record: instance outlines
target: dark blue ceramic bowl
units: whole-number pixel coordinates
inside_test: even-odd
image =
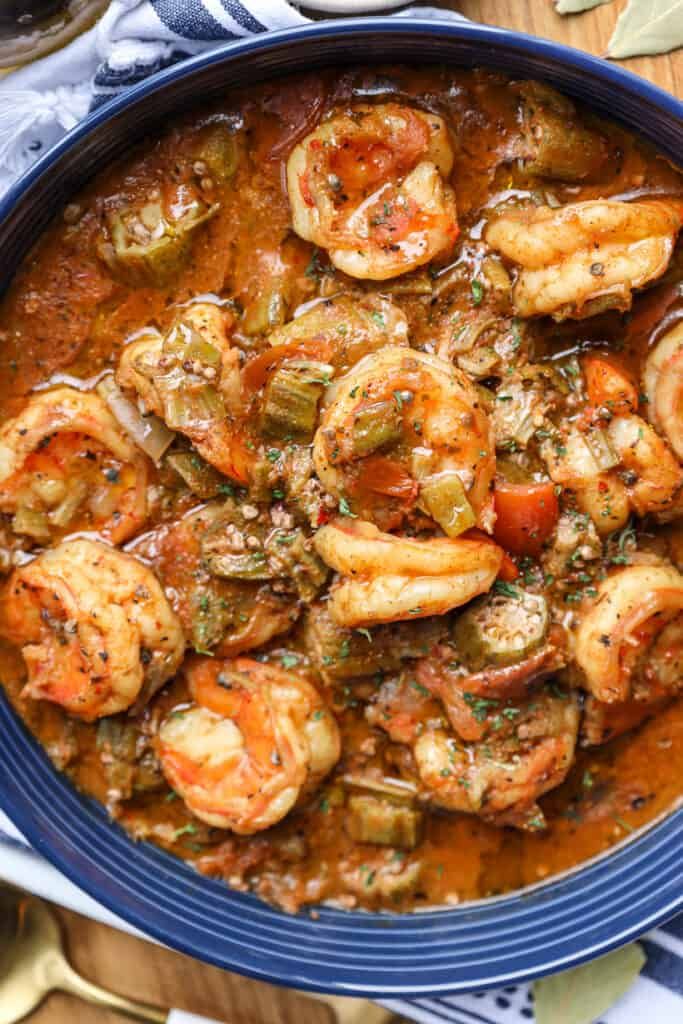
[[[0,697],[0,805],[36,848],[71,880],[124,919],[168,945],[225,968],[295,987],[374,996],[450,993],[489,988],[567,968],[628,941],[683,908],[683,810],[679,810],[619,848],[560,879],[514,895],[415,916],[321,910],[315,921],[304,913],[292,917],[196,874],[181,862],[145,843],[135,844],[108,819],[100,806],[78,795],[52,768],[43,752]],[[683,164],[683,103],[620,68],[555,44],[501,30],[453,23],[382,18],[319,24],[235,43],[162,72],[97,110],[55,147],[12,189],[0,206],[0,287],[5,287],[20,259],[64,202],[92,175],[144,133],[161,129],[180,107],[223,93],[230,87],[302,69],[391,61],[493,67],[512,75],[542,79],[646,136],[673,160]]]

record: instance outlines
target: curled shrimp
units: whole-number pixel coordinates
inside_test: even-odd
[[[523,317],[550,314],[557,320],[586,317],[608,308],[630,309],[633,290],[659,277],[667,268],[682,221],[681,205],[662,201],[625,202],[614,200],[595,200],[558,207],[533,207],[504,213],[490,224],[485,235],[488,244],[518,265],[518,277],[513,289],[513,301],[516,312]]]
[[[345,498],[354,512],[387,528],[394,528],[416,503],[429,512],[431,503],[459,505],[460,515],[444,526],[451,536],[475,525],[490,531],[494,521],[492,487],[495,470],[495,446],[489,421],[469,380],[460,371],[436,356],[392,345],[365,357],[344,377],[335,383],[334,396],[324,413],[314,440],[314,460],[316,471],[325,489],[338,499]],[[448,502],[439,503],[438,495],[448,491]],[[441,522],[438,506],[434,506],[437,520]]]
[[[165,336],[151,330],[124,348],[116,374],[118,384],[137,393],[148,409],[164,419],[168,427],[186,435],[205,459],[223,473],[240,483],[247,483],[252,459],[238,428],[241,411],[241,389],[238,352],[230,345],[227,335],[232,315],[216,304],[198,302],[186,307]]]
[[[61,387],[32,396],[19,415],[3,424],[0,430],[0,512],[13,515],[13,532],[29,535],[39,543],[47,543],[77,529],[96,530],[116,544],[125,540],[141,526],[146,517],[147,462],[123,432],[105,403],[98,395],[68,387]]]
[[[411,671],[407,671],[396,677],[385,679],[372,697],[365,710],[365,718],[372,726],[384,730],[393,742],[410,746],[428,728],[434,729],[447,728],[447,722],[440,703],[420,681],[416,681]]]
[[[665,435],[679,459],[683,461],[683,322],[680,322],[659,340],[648,356],[645,367],[643,384],[648,401],[648,414],[654,426]]]
[[[134,558],[95,541],[80,539],[63,542],[12,573],[0,599],[0,631],[7,640],[21,647],[29,677],[23,695],[60,704],[70,714],[88,722],[129,709],[140,697],[148,697],[174,673],[184,654],[182,629],[153,573]]]
[[[551,479],[574,493],[578,506],[592,521],[597,531],[603,536],[624,527],[630,516],[630,505],[626,485],[619,476],[610,469],[603,469],[605,465],[614,466],[618,461],[611,448],[606,454],[604,463],[600,458],[600,449],[591,431],[583,432],[573,425],[567,432],[563,432],[560,444],[554,440],[544,443],[542,451]],[[602,435],[594,435],[598,439],[602,439]]]
[[[332,587],[328,604],[329,614],[338,625],[356,627],[442,614],[469,601],[490,588],[501,567],[503,551],[490,541],[442,538],[416,540],[384,533],[371,523],[356,520],[346,521],[339,518],[318,530],[313,541],[321,559],[341,574],[341,579]]]
[[[642,701],[679,691],[683,685],[683,577],[672,565],[629,565],[614,574],[600,584],[597,597],[582,617],[575,639],[575,659],[581,671],[583,684],[593,696],[605,703],[624,702],[632,696]]]
[[[301,795],[313,790],[336,763],[340,755],[340,738],[337,723],[313,685],[291,673],[244,657],[226,661],[194,659],[185,670],[193,703],[178,707],[163,721],[158,732],[157,749],[166,778],[196,816],[211,825],[249,836],[276,823],[290,811]]]
[[[665,707],[668,702],[667,697],[655,697],[649,701],[631,699],[618,703],[604,703],[589,694],[585,699],[582,718],[580,742],[582,747],[592,747],[606,743],[623,734],[636,728],[653,715]]]
[[[598,532],[605,535],[624,527],[632,511],[641,517],[649,513],[666,514],[676,506],[683,484],[683,470],[669,447],[648,423],[634,413],[613,416],[605,428],[582,430],[573,425],[558,444],[554,440],[545,443],[542,450],[551,479],[572,490],[582,511],[590,516]]]
[[[488,727],[481,742],[466,743],[444,730],[425,731],[417,739],[413,749],[421,781],[433,803],[449,810],[475,814],[497,825],[508,825],[527,830],[538,830],[545,827],[544,816],[536,801],[540,795],[559,785],[565,779],[573,760],[579,724],[579,705],[575,695],[565,694],[561,697],[542,691],[508,709],[509,715],[488,715]]]
[[[444,181],[452,170],[453,154],[445,122],[440,117],[392,102],[375,106],[361,105],[327,119],[293,149],[287,164],[287,183],[294,230],[303,238],[327,249],[333,265],[355,278],[382,280],[396,276],[423,265],[451,248],[458,234],[455,200],[452,190]]]
[[[664,513],[675,501],[683,486],[683,469],[667,444],[641,417],[633,414],[613,417],[607,428],[607,435],[622,467],[621,474],[626,486],[631,506],[637,515],[643,516],[649,513]]]

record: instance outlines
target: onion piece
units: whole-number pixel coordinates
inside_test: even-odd
[[[102,397],[121,426],[135,444],[151,458],[158,465],[161,458],[174,440],[175,435],[160,418],[153,414],[143,416],[134,403],[125,396],[111,375],[106,375],[96,386],[97,393]]]
[[[342,781],[347,787],[360,789],[378,793],[398,799],[410,800],[417,796],[418,789],[415,784],[407,780],[385,776],[381,779],[350,774],[342,775]]]

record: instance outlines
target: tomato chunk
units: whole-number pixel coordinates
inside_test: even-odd
[[[383,456],[371,456],[363,461],[363,473],[358,485],[358,490],[394,497],[409,503],[414,501],[418,490],[418,485],[407,471],[399,462]]]
[[[538,556],[544,543],[553,532],[559,516],[559,506],[553,483],[548,482],[525,484],[513,484],[502,481],[497,481],[494,493],[494,505],[497,517],[493,535],[497,542],[508,551],[516,555]]]

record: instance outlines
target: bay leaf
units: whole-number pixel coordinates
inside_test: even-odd
[[[557,13],[563,15],[583,12],[604,4],[612,2],[612,0],[555,0],[555,6]]]
[[[607,56],[618,59],[639,55],[649,55],[669,52],[683,46],[683,0],[630,0],[618,18],[613,35],[608,45]]]
[[[533,986],[535,1020],[536,1024],[591,1024],[598,1019],[629,989],[638,976],[647,958],[639,944],[633,943],[571,970],[536,981]]]

